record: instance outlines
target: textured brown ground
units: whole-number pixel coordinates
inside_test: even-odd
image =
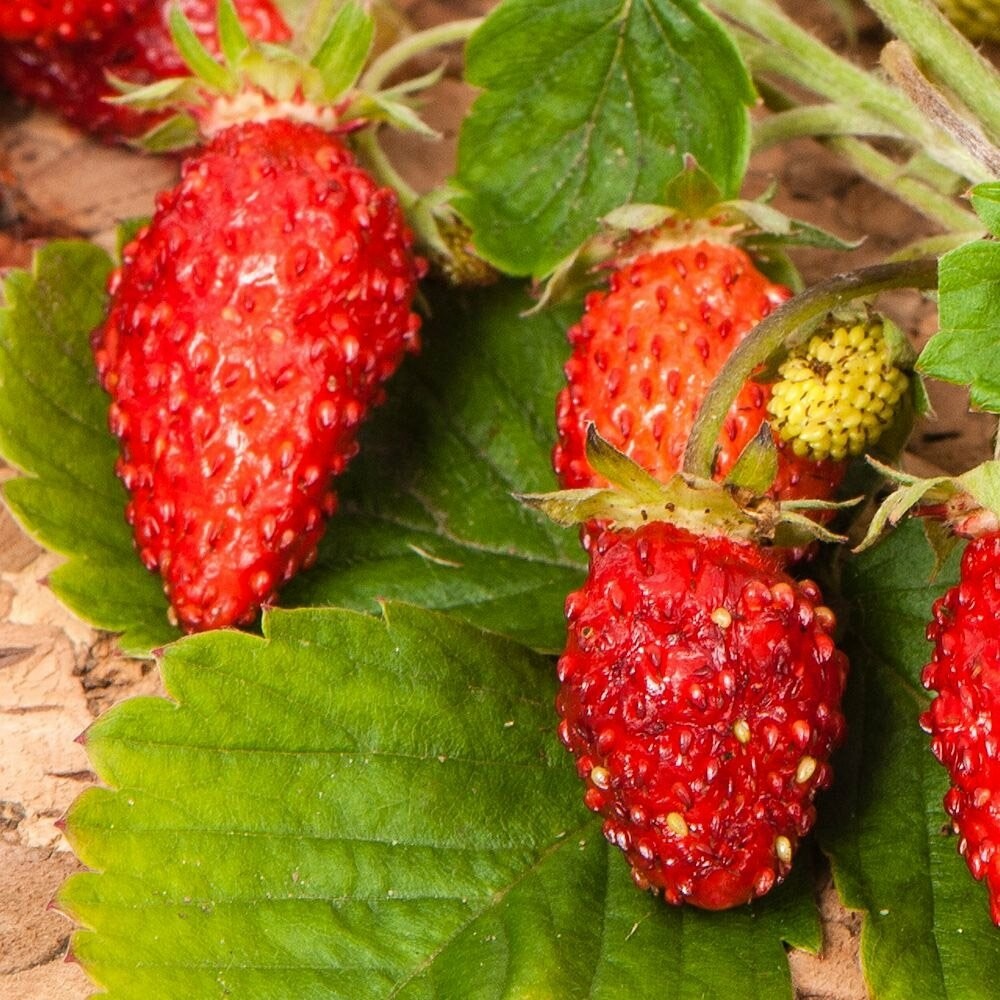
[[[5,512],[0,511],[0,995],[7,1000],[83,1000],[89,987],[79,967],[63,962],[70,927],[66,919],[47,907],[60,882],[77,867],[55,823],[75,796],[95,779],[75,738],[98,713],[124,697],[159,690],[155,669],[116,656],[114,642],[78,622],[53,599],[42,582],[56,561],[27,540]],[[174,176],[172,164],[97,146],[47,116],[26,114],[10,106],[0,111],[0,268],[28,263],[33,242],[60,235],[83,235],[110,246],[116,220],[150,212],[152,194]],[[926,230],[920,219],[856,178],[815,143],[803,142],[756,159],[749,184],[757,192],[778,178],[781,208],[847,237],[869,236],[852,256],[805,252],[798,259],[808,281],[877,260]],[[860,918],[843,910],[825,879],[816,888],[824,913],[824,952],[818,957],[795,953],[790,957],[800,1000],[862,1000],[866,995],[856,958]],[[988,456],[992,422],[988,417],[967,415],[963,393],[935,389],[936,420],[920,428],[912,445],[920,460],[958,471]],[[469,98],[458,83],[446,80],[430,117],[448,136],[438,147],[413,138],[397,142],[397,155],[408,158],[417,184],[446,172],[453,158],[455,125]],[[485,11],[490,2],[403,2],[417,25]],[[934,330],[934,311],[914,297],[897,299],[897,318],[920,338]],[[837,32],[818,1],[795,5],[832,37]],[[877,51],[877,38],[861,36],[867,54]]]

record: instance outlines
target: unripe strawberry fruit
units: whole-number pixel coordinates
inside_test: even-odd
[[[789,297],[790,291],[769,281],[740,247],[725,243],[700,241],[642,254],[610,274],[608,291],[589,294],[583,319],[568,332],[573,351],[565,369],[567,381],[557,400],[558,441],[553,456],[554,469],[565,489],[607,485],[591,469],[585,454],[587,424],[593,422],[601,436],[663,482],[678,471],[693,422],[708,388],[731,353],[755,325]],[[770,387],[748,382],[732,405],[720,437],[716,476],[725,476],[765,419]],[[772,492],[775,497],[829,499],[843,475],[842,464],[800,459],[784,448]]]
[[[758,546],[721,537],[697,536],[665,523],[653,522],[633,531],[601,533],[592,547],[590,572],[583,587],[567,599],[568,644],[558,664],[560,739],[576,755],[578,772],[586,784],[585,803],[604,817],[604,835],[625,852],[638,886],[662,891],[667,902],[717,909],[739,905],[765,893],[787,874],[797,844],[814,823],[813,795],[832,780],[828,758],[845,733],[840,706],[848,664],[830,636],[835,619],[812,582],[796,583],[779,568],[776,557]]]
[[[880,321],[823,329],[781,363],[767,408],[773,429],[797,456],[843,461],[849,456],[859,455],[876,443],[895,416],[897,405],[909,386],[909,377],[894,362]]]
[[[939,6],[960,31],[972,40],[1000,42],[1000,9],[994,0],[936,0]]]
[[[382,384],[418,342],[419,320],[410,307],[422,265],[410,255],[411,240],[393,191],[378,187],[337,138],[312,125],[279,119],[233,126],[219,133],[202,153],[185,161],[179,185],[159,197],[153,221],[128,248],[110,283],[112,298],[108,319],[93,339],[101,382],[111,396],[110,426],[122,445],[118,472],[130,495],[127,512],[144,565],[160,572],[176,618],[188,631],[248,622],[292,574],[315,558],[317,543],[337,503],[330,481],[357,451],[356,432],[368,409],[383,399]]]
[[[986,881],[993,922],[1000,926],[1000,737],[1000,573],[1000,533],[992,532],[971,542],[963,555],[960,582],[934,604],[934,618],[927,631],[934,648],[932,659],[922,672],[923,685],[938,694],[921,718],[921,725],[930,733],[933,753],[949,772],[952,786],[945,797],[944,804],[959,837],[958,847],[974,878]]]

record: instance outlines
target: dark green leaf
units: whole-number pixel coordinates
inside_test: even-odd
[[[865,910],[862,953],[872,1000],[993,1000],[1000,977],[1000,948],[989,916],[985,888],[973,880],[959,854],[941,801],[948,784],[947,773],[934,759],[918,719],[930,700],[918,677],[931,649],[923,636],[934,599],[957,578],[957,552],[949,560],[933,584],[928,582],[936,562],[919,525],[913,520],[844,570],[844,595],[850,606],[847,640],[852,663],[848,710],[849,742],[837,763],[834,790],[824,804],[821,840],[833,858],[836,880],[847,905]]]
[[[453,611],[475,623],[548,650],[561,648],[564,637],[562,602],[582,579],[584,559],[573,531],[559,528],[515,502],[510,493],[554,488],[548,459],[554,436],[554,403],[566,350],[565,321],[551,313],[522,321],[518,312],[527,303],[519,289],[507,286],[468,301],[436,297],[423,358],[407,367],[390,389],[390,401],[365,431],[361,458],[342,484],[344,509],[331,523],[316,567],[293,583],[282,600],[293,605],[330,603],[373,611],[382,596]],[[113,472],[117,449],[106,427],[107,399],[97,384],[87,338],[102,316],[108,257],[84,244],[49,247],[38,259],[36,276],[16,272],[7,283],[12,306],[0,316],[0,453],[28,475],[7,485],[5,493],[21,520],[42,542],[72,558],[51,577],[54,590],[77,613],[100,628],[125,632],[122,642],[129,651],[141,654],[178,635],[166,622],[167,605],[156,576],[147,573],[135,556],[123,515],[126,498]]]
[[[663,202],[667,183],[680,172],[689,153],[728,198],[738,193],[749,152],[748,104],[754,92],[738,53],[718,23],[694,0],[505,0],[471,40],[467,52],[468,81],[484,89],[461,131],[458,179],[465,192],[455,204],[475,230],[478,251],[508,273],[545,275],[593,233],[601,217],[626,202]]]
[[[1000,243],[980,240],[951,251],[941,258],[939,288],[940,332],[929,341],[920,356],[917,367],[922,373],[947,381],[970,386],[971,400],[974,406],[993,412],[1000,412]]]
[[[724,914],[674,910],[632,886],[626,865],[584,806],[572,762],[553,736],[554,674],[547,659],[439,615],[391,604],[382,620],[343,611],[276,611],[265,619],[265,639],[224,631],[188,639],[168,649],[162,668],[175,702],[141,698],[117,707],[89,730],[86,749],[106,788],[85,792],[69,813],[67,834],[90,873],[72,877],[59,901],[85,928],[74,935],[73,952],[111,1000],[158,1000],[226,996],[272,1000],[512,1000],[529,997],[587,1000],[683,1000],[735,996],[750,1000],[791,1000],[782,939],[815,948],[819,939],[805,869],[758,906]]]

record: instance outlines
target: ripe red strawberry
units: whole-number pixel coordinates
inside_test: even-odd
[[[56,42],[73,42],[86,39],[94,40],[111,28],[128,19],[146,0],[9,0],[0,7],[0,39],[12,41],[27,41],[40,45]]]
[[[358,166],[339,139],[311,124],[276,119],[235,125],[220,132],[202,153],[185,161],[178,186],[159,197],[153,221],[125,251],[123,265],[110,279],[111,305],[106,323],[93,337],[100,381],[112,397],[110,425],[122,444],[118,472],[131,496],[127,511],[144,564],[160,572],[178,622],[191,631],[249,621],[298,568],[313,561],[325,521],[337,505],[330,481],[357,451],[356,432],[368,409],[382,400],[382,384],[418,342],[419,319],[409,310],[421,268],[410,253],[411,238],[394,195]]]
[[[828,757],[845,733],[840,706],[848,664],[831,637],[834,619],[813,583],[792,581],[779,567],[776,557],[752,543],[692,534],[667,523],[651,522],[637,529],[598,535],[591,550],[591,567],[584,587],[567,599],[568,644],[558,666],[560,738],[576,757],[588,807],[604,816],[604,835],[625,852],[638,886],[662,891],[667,901],[721,910],[764,894],[787,874],[797,842],[814,825],[813,795],[832,780]]]
[[[972,541],[963,555],[960,582],[934,604],[934,619],[927,632],[934,645],[933,657],[922,673],[923,685],[938,694],[921,718],[921,724],[931,735],[933,753],[949,772],[952,786],[943,800],[960,839],[958,847],[974,877],[987,883],[993,922],[1000,926],[1000,720],[1000,557],[1000,533],[995,530]]]
[[[642,253],[610,274],[608,291],[589,294],[583,319],[568,332],[573,352],[565,368],[567,384],[557,399],[558,442],[553,455],[554,468],[565,489],[606,485],[590,468],[585,455],[586,428],[592,421],[602,436],[663,482],[679,469],[687,439],[705,393],[732,351],[759,321],[788,298],[790,291],[767,280],[743,249],[728,243],[701,240]],[[780,447],[779,473],[770,493],[778,498],[830,499],[843,475],[843,463],[796,458],[790,448]],[[767,417],[769,386],[748,383],[733,404],[722,433],[716,475],[723,478]]]
[[[173,0],[150,0],[134,16],[97,41],[68,45],[0,44],[0,83],[25,100],[55,111],[71,123],[108,141],[139,137],[161,120],[162,115],[107,103],[105,98],[115,94],[106,77],[107,72],[134,85],[145,85],[184,73],[186,69],[172,42],[167,19]],[[235,7],[250,38],[279,43],[291,37],[289,29],[272,0],[236,0]],[[177,5],[185,14],[201,41],[215,55],[219,50],[216,28],[217,0],[178,0]]]

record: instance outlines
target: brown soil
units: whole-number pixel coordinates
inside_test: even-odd
[[[88,982],[78,966],[63,962],[71,926],[48,905],[61,881],[78,867],[56,823],[76,795],[94,779],[82,748],[73,740],[98,713],[125,697],[159,691],[155,668],[117,655],[113,640],[84,626],[57,603],[43,583],[58,559],[35,546],[0,508],[0,994],[8,1000],[79,1000],[88,995]],[[0,268],[26,265],[36,243],[55,236],[80,235],[111,247],[117,220],[150,212],[154,192],[172,181],[174,164],[99,146],[47,116],[9,107],[0,109]],[[796,256],[807,282],[884,258],[890,252],[929,230],[919,217],[863,182],[818,144],[806,140],[756,158],[748,181],[751,194],[779,181],[778,207],[848,238],[868,237],[851,256],[809,250]],[[841,908],[827,878],[816,888],[824,918],[824,949],[820,957],[793,952],[791,962],[800,1000],[863,1000],[866,994],[857,959],[860,918]],[[992,419],[967,413],[964,393],[934,386],[935,419],[920,427],[913,441],[914,463],[959,471],[989,456]],[[437,147],[418,139],[397,140],[395,154],[409,162],[413,181],[425,185],[446,172],[453,161],[455,130],[470,96],[455,79],[445,79],[429,116],[446,137]],[[399,2],[417,25],[483,12],[493,5],[487,0]],[[898,296],[893,305],[897,320],[920,341],[935,329],[934,309],[914,296]],[[831,39],[839,30],[822,0],[803,1],[794,7]],[[878,34],[862,30],[860,52],[870,60],[877,51]]]

